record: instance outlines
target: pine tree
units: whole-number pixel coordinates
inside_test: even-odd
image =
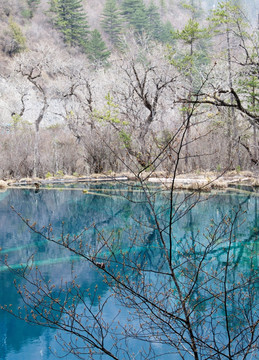
[[[22,15],[27,18],[31,19],[33,17],[34,13],[35,12],[37,8],[40,3],[40,0],[27,0],[26,3],[26,9],[25,7],[22,11]]]
[[[12,17],[10,17],[9,20],[9,27],[11,32],[12,40],[12,45],[10,48],[9,53],[11,56],[15,54],[23,51],[26,50],[26,38],[23,33],[22,30],[18,24],[14,21]]]
[[[212,31],[214,27],[215,34],[221,34],[221,36],[225,36],[226,46],[226,53],[228,68],[228,83],[229,89],[233,88],[234,79],[233,72],[233,60],[234,62],[232,51],[232,42],[235,38],[235,41],[239,40],[241,44],[246,35],[245,28],[246,30],[246,24],[244,14],[241,8],[237,4],[240,2],[237,0],[231,0],[227,1],[219,2],[217,8],[212,11],[212,15],[210,19],[212,26]],[[228,160],[230,161],[232,156],[233,140],[234,138],[238,146],[239,166],[240,164],[239,143],[236,122],[236,118],[233,103],[234,105],[234,98],[232,93],[231,95],[230,102],[232,106],[229,108],[228,135],[229,142],[228,147]]]
[[[186,10],[190,12],[191,14],[192,19],[198,20],[199,19],[203,16],[203,10],[201,5],[201,1],[199,0],[185,0],[181,2],[181,6]]]
[[[139,5],[139,0],[123,0],[122,5],[122,13],[128,22],[131,22],[131,18],[132,19],[135,12]]]
[[[103,40],[99,31],[95,29],[91,32],[89,41],[87,45],[87,53],[89,60],[93,63],[97,65],[103,65],[107,64],[107,61],[110,55],[110,51],[108,50],[104,41]]]
[[[200,74],[200,68],[204,60],[204,48],[201,52],[201,43],[208,35],[206,29],[201,28],[199,23],[197,20],[197,13],[194,4],[194,0],[191,0],[187,8],[191,13],[192,16],[186,24],[182,31],[177,31],[175,35],[179,42],[179,48],[172,62],[183,74],[187,85],[186,88],[189,88],[185,95],[187,99],[191,97],[193,92],[200,86],[203,80]],[[186,130],[185,164],[185,170],[187,171],[189,167],[190,151],[189,145],[192,135],[192,129],[188,123]],[[191,107],[187,106],[183,112],[183,117],[184,119],[189,117],[191,112]]]
[[[24,7],[22,7],[21,15],[22,14],[25,18],[30,19],[32,18],[36,10],[40,3],[40,0],[25,0],[24,3]]]
[[[139,7],[133,15],[131,23],[135,29],[137,33],[141,34],[146,30],[147,24],[147,18],[144,5],[142,2],[143,6]]]
[[[146,29],[147,25],[147,18],[145,4],[144,6],[143,0],[124,0],[122,3],[122,13],[129,24],[133,26],[133,27],[138,33],[142,33]]]
[[[66,43],[72,46],[78,46],[85,47],[88,39],[89,29],[88,23],[86,18],[86,14],[84,13],[82,4],[82,0],[51,0],[51,6],[50,11],[54,12],[55,16],[54,21],[55,26],[63,33],[64,39]]]
[[[209,59],[208,50],[209,44],[208,40],[210,36],[208,30],[200,27],[200,22],[199,20],[202,14],[201,4],[200,0],[184,0],[181,4],[184,9],[190,14],[190,18],[181,31],[177,31],[173,33],[174,40],[178,40],[179,45],[179,49],[171,54],[172,55],[171,59],[173,64],[183,71],[193,86],[197,74],[199,79],[199,72],[200,66],[208,63]]]
[[[108,34],[109,38],[113,45],[118,46],[120,41],[119,38],[121,33],[122,23],[121,15],[116,3],[116,0],[106,0],[106,1],[102,15],[101,25],[103,30]]]
[[[207,50],[207,45],[205,41],[208,37],[208,33],[206,29],[202,29],[197,21],[192,18],[191,17],[185,26],[182,31],[177,31],[175,34],[175,38],[181,41],[180,51],[177,53],[173,62],[176,66],[185,72],[193,81],[195,77],[195,72],[203,65],[209,61]]]
[[[175,41],[176,36],[176,32],[172,25],[170,21],[168,21],[164,24],[162,24],[161,34],[160,32],[159,40],[164,43],[171,44],[173,44]]]
[[[32,12],[33,13],[36,9],[40,3],[40,0],[27,0],[28,5]]]
[[[147,21],[147,32],[151,37],[152,38],[156,40],[161,40],[162,30],[162,25],[160,16],[158,8],[152,1],[148,7],[146,11]]]

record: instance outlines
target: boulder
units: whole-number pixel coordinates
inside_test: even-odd
[[[6,189],[8,185],[7,184],[4,180],[0,180],[0,189]]]

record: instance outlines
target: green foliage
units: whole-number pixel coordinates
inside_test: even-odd
[[[181,7],[186,10],[190,12],[191,14],[192,19],[197,19],[202,17],[202,13],[203,13],[200,2],[199,0],[184,0],[180,2]]]
[[[106,104],[103,110],[101,111],[96,110],[94,111],[94,115],[97,120],[101,122],[107,122],[115,124],[120,124],[121,122],[118,116],[119,116],[118,104],[114,103],[113,98],[109,92],[105,97],[106,101]]]
[[[18,114],[17,115],[16,113],[12,115],[12,125],[15,129],[22,121],[22,117]]]
[[[27,0],[28,5],[31,9],[35,10],[38,6],[40,4],[40,0]]]
[[[19,25],[14,21],[12,17],[10,17],[9,22],[9,27],[11,31],[12,36],[14,43],[14,45],[12,51],[13,54],[21,52],[25,50],[26,50],[26,37],[24,36],[22,31]]]
[[[154,4],[152,0],[146,11],[147,21],[147,32],[153,39],[160,40],[161,38],[162,29],[162,25],[160,15],[158,9]]]
[[[53,174],[49,172],[48,171],[46,175],[45,173],[45,178],[47,179],[53,177]]]
[[[125,126],[127,126],[129,122],[125,121],[121,121],[119,118],[119,111],[118,106],[114,101],[113,97],[109,92],[105,97],[106,101],[106,105],[102,111],[95,110],[94,113],[95,118],[100,122],[104,124],[109,123],[113,125],[116,130],[117,131],[118,131],[119,138],[122,142],[124,148],[130,148],[132,139],[131,140],[131,135],[126,132],[125,130]]]
[[[202,65],[209,63],[209,59],[206,53],[201,50],[194,51],[196,52],[191,55],[189,54],[180,54],[173,50],[171,46],[168,46],[168,58],[171,64],[173,65],[186,76],[192,76],[194,80],[196,72],[200,73],[199,72],[201,64]]]
[[[70,110],[70,111],[66,113],[66,119],[69,120],[73,119],[74,115],[75,115],[73,111],[74,110]]]
[[[130,148],[131,147],[131,143],[132,139],[131,140],[131,135],[127,133],[123,130],[122,129],[119,133],[119,136],[122,142],[123,142],[123,146],[126,148]]]
[[[84,12],[82,4],[82,0],[51,0],[50,5],[50,10],[54,15],[54,24],[61,32],[63,34],[64,40],[66,43],[72,46],[79,46],[85,48],[87,44],[88,36],[89,32],[89,28],[86,16]]]
[[[142,34],[146,30],[147,26],[147,18],[144,6],[144,4],[143,3],[143,7],[138,8],[134,14],[134,15],[132,18],[131,24],[132,24],[138,34]]]
[[[111,53],[110,52],[107,48],[105,43],[103,40],[101,35],[99,31],[95,29],[91,32],[89,41],[87,44],[86,49],[87,55],[89,59],[93,64],[100,65],[107,65],[108,61],[108,59]]]
[[[244,36],[245,32],[242,33],[241,28],[245,28],[246,24],[244,20],[244,14],[239,6],[235,2],[231,1],[227,1],[219,2],[217,8],[213,10],[211,16],[209,17],[212,27],[215,31],[219,30],[222,26],[223,31],[232,31],[235,27],[238,31],[239,35]]]
[[[241,169],[240,165],[237,165],[236,170],[237,173],[240,173]]]
[[[176,36],[176,32],[171,23],[169,22],[171,21],[168,21],[164,24],[162,24],[161,33],[160,32],[159,40],[163,43],[172,44],[175,42]]]
[[[126,20],[130,23],[134,15],[134,14],[139,7],[141,1],[137,0],[123,0],[122,5],[122,13]],[[143,6],[143,3],[142,4]]]
[[[56,174],[55,173],[55,177],[60,178],[60,177],[64,177],[64,172],[62,170],[58,170]]]
[[[24,128],[28,126],[31,126],[32,124],[32,123],[23,119],[23,117],[16,113],[15,112],[12,116],[12,122],[11,127],[15,129],[16,129],[20,128],[18,129]]]
[[[239,89],[238,87],[238,92],[245,100],[247,104],[247,109],[252,112],[255,113],[259,113],[259,79],[257,75],[253,74],[241,73],[238,81]]]
[[[166,9],[166,5],[165,0],[160,0],[160,4],[161,10],[165,11]]]
[[[56,123],[52,124],[46,127],[48,130],[58,130],[62,128],[62,125],[59,123]],[[68,118],[69,120],[69,115]]]
[[[124,16],[126,20],[133,28],[136,32],[141,34],[142,33],[146,30],[147,26],[147,17],[145,5],[144,6],[143,0],[124,0],[122,3],[122,13]]]
[[[191,11],[193,14],[195,11],[195,7],[191,4],[187,2],[183,1],[182,2],[181,0],[180,5],[183,9]]]
[[[182,31],[175,32],[174,36],[176,40],[180,40],[184,46],[180,45],[179,50],[181,51],[177,51],[168,46],[168,53],[169,61],[188,77],[193,81],[198,79],[201,66],[209,63],[208,48],[209,43],[207,42],[209,35],[206,29],[201,28],[198,22],[191,17],[185,26]]]
[[[102,15],[101,26],[104,31],[109,37],[109,38],[113,45],[118,46],[119,46],[120,42],[120,37],[122,29],[122,21],[121,14],[117,6],[116,0],[106,0],[106,1]]]
[[[164,43],[173,43],[173,37],[174,29],[169,21],[164,24],[162,22],[160,14],[159,9],[152,0],[146,8],[142,0],[124,0],[121,5],[122,9],[122,13],[127,23],[131,25],[136,34],[141,34],[146,33],[150,39],[158,41]],[[163,2],[163,6],[165,5]]]
[[[37,8],[40,3],[40,0],[26,0],[26,8],[22,10],[22,15],[26,18],[31,19],[33,17],[34,13],[35,12]]]
[[[192,45],[194,44],[194,42],[207,36],[207,33],[205,29],[200,28],[199,23],[191,18],[187,23],[182,31],[177,31],[176,34],[177,38],[183,40],[185,44]]]

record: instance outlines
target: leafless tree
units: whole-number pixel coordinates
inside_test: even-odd
[[[17,73],[30,82],[36,91],[36,96],[42,104],[38,114],[34,122],[35,126],[35,131],[34,154],[34,164],[33,169],[35,177],[39,175],[39,165],[40,161],[39,146],[39,135],[40,125],[48,107],[48,104],[46,90],[43,84],[42,80],[43,72],[47,70],[46,67],[48,67],[46,53],[33,53],[30,60],[27,55],[22,55],[19,59],[17,63]]]

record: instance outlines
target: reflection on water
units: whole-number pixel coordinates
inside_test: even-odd
[[[61,278],[68,283],[76,272],[82,287],[93,289],[98,283],[98,296],[105,298],[109,291],[99,272],[68,251],[46,241],[29,229],[10,208],[11,205],[27,219],[35,220],[39,229],[51,223],[57,237],[61,233],[79,234],[85,226],[90,229],[84,234],[84,240],[95,249],[98,242],[98,234],[97,229],[105,234],[112,234],[118,251],[122,249],[127,250],[134,235],[141,234],[143,241],[137,252],[138,258],[153,268],[162,268],[164,260],[157,246],[158,235],[150,209],[147,205],[145,195],[140,189],[123,185],[115,188],[107,184],[90,184],[84,192],[79,188],[54,190],[42,189],[38,192],[28,189],[9,190],[0,196],[0,243],[2,257],[8,257],[8,263],[17,269],[34,255],[34,261],[40,268],[44,276],[55,284],[59,284]],[[174,209],[178,210],[173,222],[173,234],[175,241],[173,252],[173,260],[177,263],[183,251],[188,251],[188,247],[196,245],[195,256],[199,257],[199,244],[212,224],[219,223],[223,217],[233,209],[242,206],[242,211],[233,229],[234,235],[239,241],[233,245],[232,256],[232,282],[236,282],[235,266],[247,274],[251,269],[251,252],[257,253],[259,225],[258,220],[258,197],[247,195],[220,193],[205,201],[201,201],[189,212],[185,213],[193,200],[187,199],[179,209],[179,206],[187,195],[179,192],[175,198]],[[51,360],[56,358],[48,348],[57,349],[53,330],[27,324],[1,310],[0,315],[0,360],[36,359]],[[14,309],[22,304],[13,285],[13,276],[3,263],[0,266],[0,279],[1,285],[0,304],[13,304]],[[160,223],[165,225],[165,234],[168,215],[166,204],[166,194],[156,193],[152,198]],[[218,239],[219,244],[209,256],[214,259],[213,266],[216,273],[226,261],[226,246]],[[104,316],[117,312],[118,305],[113,301],[109,305]],[[194,303],[204,295],[198,290],[189,301]],[[200,313],[207,311],[206,306],[201,304],[199,309]],[[254,256],[252,268],[259,267],[255,256]],[[158,354],[162,354],[164,350],[157,345]],[[162,359],[172,359],[171,355],[164,355]],[[73,355],[68,355],[65,359],[73,359]],[[235,312],[235,308],[228,310]],[[187,270],[192,273],[193,269]]]

